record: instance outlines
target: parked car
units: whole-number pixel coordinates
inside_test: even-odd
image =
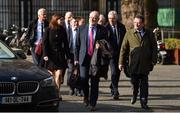
[[[48,72],[47,70],[34,65],[34,64],[28,61],[23,58],[20,58],[21,55],[18,56],[14,51],[3,42],[0,39],[0,111],[6,111],[13,110],[14,107],[16,111],[17,110],[23,109],[23,111],[30,110],[35,110],[33,111],[39,110],[58,111],[59,104],[58,91],[53,78]],[[30,108],[31,109],[26,109],[26,108]]]

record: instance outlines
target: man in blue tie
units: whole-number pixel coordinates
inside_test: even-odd
[[[72,74],[74,63],[74,53],[75,49],[76,39],[77,30],[79,26],[78,21],[76,18],[73,18],[70,22],[71,27],[71,31],[69,35],[70,36],[69,41],[70,54],[71,62],[68,62],[67,78],[67,84],[68,84],[70,88],[69,94],[72,95],[77,94],[75,95],[81,96],[82,96],[82,95],[81,91],[79,87],[78,88],[74,86],[69,85],[72,84],[69,82],[73,82],[70,80],[70,76],[72,76]]]
[[[108,14],[108,23],[106,27],[108,30],[108,40],[112,46],[114,51],[114,53],[112,59],[110,61],[111,77],[111,85],[110,83],[111,94],[115,100],[119,99],[118,82],[119,82],[120,74],[120,70],[118,68],[119,53],[120,51],[122,41],[126,32],[125,26],[122,23],[118,22],[117,12],[112,10]]]
[[[89,15],[89,24],[81,26],[79,28],[77,32],[77,36],[75,54],[75,64],[79,63],[80,67],[80,70],[81,84],[84,95],[84,103],[87,107],[90,104],[91,111],[94,111],[97,101],[98,97],[99,79],[99,78],[100,77],[96,76],[89,75],[89,71],[90,63],[95,45],[97,40],[106,39],[107,37],[107,32],[105,28],[105,27],[102,26],[97,24],[98,22],[99,16],[99,12],[95,11],[91,11]],[[89,78],[91,79],[91,83],[90,92],[89,91]],[[96,46],[98,47],[98,43]]]

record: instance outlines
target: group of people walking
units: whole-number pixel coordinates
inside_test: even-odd
[[[74,65],[79,67],[80,84],[80,88],[76,89],[77,88],[71,86],[69,91],[71,95],[77,93],[81,96],[83,96],[83,103],[90,108],[91,111],[95,111],[98,98],[99,86],[100,77],[107,74],[108,68],[110,66],[111,76],[110,93],[114,100],[118,100],[120,94],[118,89],[118,85],[121,71],[122,71],[126,64],[125,63],[128,57],[129,61],[129,70],[131,78],[132,88],[132,93],[131,104],[134,104],[136,102],[139,91],[140,93],[140,101],[142,109],[148,109],[147,103],[148,99],[148,75],[150,71],[152,71],[153,67],[156,63],[157,48],[156,41],[151,31],[145,28],[144,23],[144,17],[141,15],[136,15],[134,19],[134,28],[126,31],[125,25],[118,21],[118,17],[117,12],[113,10],[108,12],[108,18],[107,23],[104,16],[97,11],[91,11],[89,14],[89,21],[85,24],[85,18],[75,18],[72,12],[66,12],[64,18],[55,13],[48,22],[46,18],[46,9],[42,8],[38,10],[38,18],[30,23],[27,33],[27,39],[28,39],[33,60],[36,65],[45,67],[54,78],[57,86],[59,90],[59,98],[62,99],[60,92],[60,87],[64,80],[64,76],[67,68],[67,85],[70,84],[70,76],[72,75]],[[42,49],[41,54],[37,54],[36,50],[40,42],[42,45]]]

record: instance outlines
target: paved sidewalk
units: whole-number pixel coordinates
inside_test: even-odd
[[[96,113],[97,112],[180,112],[180,65],[156,65],[153,71],[149,76],[149,86],[150,84],[149,93],[149,100],[148,104],[150,108],[149,110],[142,110],[140,106],[139,97],[138,99],[136,103],[137,104],[131,105],[130,101],[131,93],[131,89],[129,80],[122,72],[119,84],[120,99],[116,101],[112,99],[110,95],[110,91],[109,87],[110,83],[110,75],[108,79],[108,80],[101,79],[100,86],[100,90]],[[68,88],[65,82],[62,86],[61,90],[63,99],[64,100],[60,102],[60,109],[59,107],[60,112],[87,112],[90,110],[82,104],[82,97],[73,96],[69,96],[68,93]]]

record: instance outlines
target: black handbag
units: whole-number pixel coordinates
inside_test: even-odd
[[[80,75],[79,66],[80,65],[75,65],[77,66],[73,66],[72,73],[69,79],[69,81],[68,85],[73,88],[81,89]]]

